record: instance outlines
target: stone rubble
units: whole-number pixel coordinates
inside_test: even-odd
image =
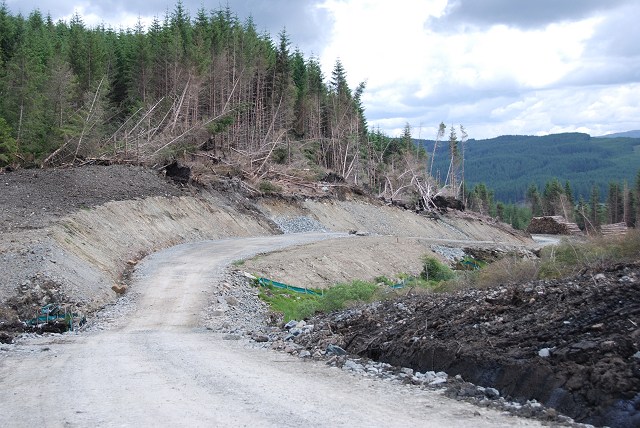
[[[440,390],[449,397],[477,404],[482,407],[492,408],[520,416],[534,418],[551,422],[557,426],[586,426],[574,422],[571,418],[558,414],[553,408],[546,408],[534,400],[523,403],[511,402],[502,397],[497,389],[477,386],[465,381],[459,376],[449,377],[447,373],[430,371],[419,372],[407,367],[396,367],[389,364],[351,355],[344,349],[338,345],[338,339],[327,330],[328,326],[311,324],[303,320],[291,320],[284,323],[279,315],[271,312],[267,304],[258,299],[259,289],[239,271],[229,270],[224,273],[222,281],[214,286],[217,294],[212,297],[211,303],[204,312],[202,319],[207,329],[221,333],[226,340],[245,340],[248,346],[269,349],[287,353],[305,360],[323,361],[327,366],[339,368],[353,375],[379,379],[380,381],[399,383],[421,388]],[[230,300],[235,302],[234,306],[229,304]]]
[[[286,234],[291,233],[316,232],[327,232],[327,229],[318,221],[309,217],[303,216],[296,217],[275,217],[273,220],[282,232]]]

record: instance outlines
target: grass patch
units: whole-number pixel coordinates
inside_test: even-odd
[[[433,258],[425,257],[424,261],[425,265],[423,275],[415,277],[404,274],[398,276],[404,285],[403,290],[396,290],[390,287],[398,283],[385,276],[376,277],[373,282],[358,280],[347,283],[342,283],[325,290],[311,290],[322,294],[318,295],[301,294],[271,286],[261,287],[259,297],[270,305],[273,310],[284,314],[285,322],[292,319],[301,320],[320,312],[325,313],[341,310],[360,303],[369,303],[404,294],[416,289],[439,291],[444,289],[443,285],[446,281],[455,277],[455,273],[447,266]]]
[[[261,299],[270,304],[273,310],[284,314],[285,321],[293,319],[299,320],[309,317],[318,312],[330,312],[344,309],[354,304],[361,303],[368,303],[383,298],[385,288],[370,282],[357,280],[347,284],[339,284],[326,290],[312,290],[323,293],[320,296],[301,294],[270,286],[262,287],[259,295]]]
[[[258,189],[262,192],[266,194],[270,194],[281,193],[282,191],[282,187],[267,180],[262,180],[259,184]]]
[[[269,286],[262,287],[259,296],[262,300],[268,303],[274,311],[282,313],[286,322],[293,319],[300,320],[314,314],[308,308],[314,307],[319,296],[300,294]]]
[[[613,264],[636,262],[640,260],[640,230],[629,230],[624,236],[596,237],[583,244],[576,244],[566,241],[557,246],[544,248],[541,254],[540,278],[561,278],[577,273],[584,269],[600,269]]]
[[[244,259],[240,259],[232,262],[232,265],[236,267],[239,267],[244,265],[245,264],[245,260]]]
[[[525,259],[515,256],[509,256],[487,265],[481,269],[473,271],[458,272],[455,279],[446,282],[440,287],[451,290],[468,287],[481,288],[487,288],[505,284],[522,283],[539,279],[566,278],[587,269],[599,270],[618,263],[631,263],[640,261],[640,230],[629,230],[626,235],[594,238],[584,243],[576,244],[566,240],[559,245],[546,247],[541,251],[540,259]]]

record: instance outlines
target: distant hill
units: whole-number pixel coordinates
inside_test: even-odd
[[[617,138],[621,137],[634,138],[640,138],[640,130],[632,130],[630,131],[623,132],[617,133],[615,133],[599,136],[599,138]]]
[[[483,182],[496,192],[496,199],[508,202],[522,201],[528,186],[533,183],[543,186],[545,182],[555,177],[562,181],[569,180],[576,196],[581,195],[588,199],[593,183],[600,186],[600,199],[604,201],[610,180],[620,182],[626,180],[632,184],[640,167],[640,138],[617,137],[605,138],[597,138],[581,133],[566,133],[544,136],[501,136],[493,139],[467,141],[465,148],[465,179],[470,186]],[[434,174],[445,177],[449,164],[447,141],[443,141],[438,148],[434,163]],[[431,155],[434,141],[420,140],[418,144],[423,144]]]

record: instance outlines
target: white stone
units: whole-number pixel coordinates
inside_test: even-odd
[[[548,348],[541,348],[543,349],[539,350],[538,355],[543,358],[546,358],[550,356],[550,349]]]

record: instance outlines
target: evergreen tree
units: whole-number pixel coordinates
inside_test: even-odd
[[[17,153],[17,145],[11,134],[12,134],[11,129],[4,118],[0,117],[0,167],[3,167],[12,163],[15,161]]]
[[[590,216],[589,221],[586,228],[592,232],[596,232],[599,228],[601,224],[600,213],[600,206],[598,186],[594,185],[593,184],[592,188],[590,200]]]
[[[563,201],[564,191],[558,179],[554,178],[546,183],[542,196],[543,211],[545,215],[565,215],[565,210],[563,206]]]
[[[569,204],[573,207],[575,204],[573,193],[569,180],[566,180],[565,183],[564,189],[564,193]]]
[[[484,183],[480,183],[475,185],[468,198],[469,202],[469,209],[484,215],[491,215],[496,209],[494,202],[494,196],[492,191],[488,189]]]
[[[640,222],[640,217],[637,216],[639,202],[637,198],[633,189],[629,189],[628,193],[629,207],[629,220],[627,224],[630,227],[637,227]]]
[[[340,59],[337,59],[332,72],[331,79],[331,88],[334,93],[340,98],[350,98],[351,93],[347,83],[346,72],[344,68]]]
[[[292,79],[296,89],[295,102],[295,108],[296,116],[293,130],[297,138],[303,138],[305,134],[305,120],[308,113],[308,107],[306,101],[308,97],[309,87],[309,77],[307,71],[307,66],[305,63],[304,57],[300,51],[297,48],[292,57]]]
[[[403,130],[401,138],[402,146],[403,149],[410,149],[412,146],[412,132],[410,124],[407,122],[404,127]]]
[[[635,199],[636,207],[635,224],[636,228],[640,228],[640,170],[639,170],[636,177],[635,188]]]
[[[460,163],[461,165],[461,158],[460,154],[459,143],[455,129],[453,125],[450,128],[449,143],[449,147],[450,161],[448,177],[447,181],[448,181],[451,187],[454,197],[458,198],[458,192],[459,176],[458,178]]]
[[[504,222],[508,222],[506,216],[506,209],[504,203],[500,202],[497,202],[496,207],[496,212],[498,219]]]
[[[589,207],[582,196],[580,196],[579,201],[575,209],[575,219],[577,224],[581,230],[585,230],[590,218]]]
[[[619,184],[614,182],[609,182],[609,189],[607,201],[607,205],[608,221],[610,224],[617,223],[623,221],[624,205],[622,190]]]
[[[543,210],[542,201],[537,187],[535,184],[531,184],[528,188],[526,194],[526,200],[530,207],[533,216],[539,216],[543,215]]]
[[[179,2],[162,17],[155,18],[146,31],[140,22],[132,29],[88,28],[79,14],[73,15],[69,22],[56,22],[34,10],[27,18],[10,15],[5,4],[0,4],[0,116],[3,120],[2,162],[20,160],[53,164],[108,152],[115,157],[132,160],[142,156],[155,163],[206,146],[216,150],[215,156],[227,155],[234,149],[251,161],[260,151],[284,140],[324,168],[332,169],[355,183],[360,176],[383,192],[386,174],[397,175],[414,166],[400,162],[411,147],[411,163],[422,156],[412,143],[368,133],[362,97],[366,85],[362,83],[352,91],[347,84],[346,72],[339,60],[326,83],[317,58],[306,59],[298,49],[292,55],[288,36],[284,30],[274,42],[268,34],[258,34],[250,18],[243,27],[229,8],[208,12],[201,7],[192,19],[183,2]],[[301,140],[299,145],[289,143],[292,138]]]

